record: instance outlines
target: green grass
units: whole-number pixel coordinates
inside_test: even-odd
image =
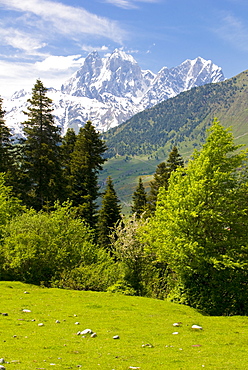
[[[247,342],[248,336],[248,317],[214,317],[204,316],[189,307],[152,299],[137,297],[130,297],[106,293],[86,292],[42,288],[15,282],[0,282],[1,306],[1,313],[8,313],[8,316],[0,315],[0,357],[8,362],[5,366],[7,370],[56,369],[72,369],[81,368],[87,370],[95,369],[112,370],[124,370],[134,366],[144,370],[165,369],[226,369],[230,370],[241,369],[247,370],[248,356]],[[75,334],[90,327],[98,336],[94,338]],[[191,328],[193,324],[201,325],[203,330],[194,332]],[[182,322],[181,326],[177,328],[173,327],[174,322]],[[26,313],[22,310],[27,308],[32,312]],[[120,339],[113,339],[114,335],[119,335]],[[43,322],[44,326],[39,328],[38,324]],[[175,330],[180,334],[172,334]],[[152,346],[141,346],[148,344]],[[79,321],[79,325],[74,324]]]

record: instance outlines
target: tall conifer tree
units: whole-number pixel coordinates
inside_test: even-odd
[[[171,173],[174,171],[179,167],[183,167],[184,166],[184,162],[181,156],[178,152],[178,150],[176,146],[174,146],[166,162],[163,162],[158,165],[153,179],[150,183],[149,206],[151,212],[154,213],[156,207],[157,197],[159,190],[159,188],[163,187],[166,191],[168,187],[168,183]]]
[[[55,126],[53,115],[52,100],[46,96],[47,90],[41,81],[37,80],[32,91],[32,98],[28,100],[29,105],[27,109],[29,112],[23,112],[27,115],[28,120],[23,122],[25,138],[22,142],[22,155],[21,169],[23,174],[22,185],[22,196],[26,204],[33,207],[37,210],[42,209],[47,204],[53,205],[54,201],[60,198],[62,194],[61,183],[61,172],[60,149],[59,145],[61,141],[60,133],[60,129]]]
[[[131,205],[132,213],[136,213],[136,215],[139,219],[141,215],[146,209],[147,203],[147,196],[142,180],[142,178],[139,178],[139,182],[137,187],[132,197],[133,203],[132,207]]]
[[[96,201],[99,195],[98,176],[99,171],[102,170],[102,166],[106,159],[103,158],[103,154],[107,148],[103,140],[101,140],[100,135],[95,129],[91,122],[89,120],[82,129],[80,128],[75,144],[74,150],[71,157],[71,169],[70,169],[72,177],[71,193],[71,197],[74,207],[76,207],[80,216],[85,219],[90,226],[95,227],[97,219],[96,212],[97,214],[97,205]]]
[[[0,97],[0,172],[5,172],[7,175],[6,179],[8,183],[8,177],[12,177],[13,171],[14,160],[12,154],[13,154],[12,147],[12,136],[10,130],[6,125],[5,123],[4,116],[5,112],[2,107],[3,100]]]
[[[102,205],[99,214],[97,228],[98,240],[98,244],[102,247],[108,249],[110,245],[110,234],[112,230],[119,220],[121,220],[121,207],[119,203],[120,202],[116,194],[113,183],[111,177],[108,177],[107,182],[106,189],[103,195],[102,201]]]

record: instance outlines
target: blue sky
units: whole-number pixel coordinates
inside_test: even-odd
[[[248,68],[248,0],[59,0],[0,0],[0,96],[4,98],[22,88],[31,89],[37,78],[41,79],[46,87],[53,86],[57,88],[78,69],[89,52],[97,50],[101,56],[111,52],[116,48],[121,48],[126,52],[132,54],[142,69],[149,69],[156,73],[164,66],[171,67],[178,65],[187,59],[193,59],[199,56],[212,61],[223,68],[224,73],[227,78],[232,77]]]

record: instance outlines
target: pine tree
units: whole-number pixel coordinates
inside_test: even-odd
[[[120,202],[116,194],[111,177],[108,177],[107,182],[106,189],[103,195],[102,200],[102,204],[101,208],[99,212],[97,228],[98,242],[99,246],[107,249],[110,248],[110,234],[112,230],[117,223],[117,222],[121,220],[121,207],[119,203]]]
[[[90,226],[95,227],[97,219],[96,212],[97,214],[97,205],[96,201],[99,195],[98,174],[101,169],[102,171],[102,164],[107,160],[102,157],[107,148],[104,141],[100,139],[100,134],[96,132],[95,128],[89,120],[82,129],[80,128],[75,144],[74,150],[71,157],[71,169],[70,169],[72,177],[71,194],[70,198],[73,202],[73,206],[77,208],[78,213]]]
[[[166,162],[163,162],[158,165],[153,179],[150,183],[149,206],[151,213],[155,212],[156,205],[158,192],[161,187],[165,188],[166,191],[168,187],[168,183],[171,173],[174,171],[179,167],[183,167],[184,166],[184,162],[181,156],[178,152],[178,150],[176,146],[174,146]]]
[[[72,183],[73,179],[71,171],[71,166],[72,154],[74,150],[77,137],[76,133],[75,133],[74,129],[70,128],[69,128],[66,133],[62,139],[61,152],[62,161],[63,175],[65,194],[64,194],[66,199],[70,198],[72,193]]]
[[[27,108],[28,112],[23,112],[28,116],[28,120],[23,122],[25,139],[21,141],[22,145],[22,159],[21,163],[22,179],[22,197],[27,205],[33,207],[37,210],[42,209],[47,204],[53,205],[54,201],[62,197],[63,190],[61,187],[61,172],[60,149],[59,145],[61,141],[60,133],[60,129],[55,126],[52,111],[52,101],[46,95],[48,89],[44,87],[41,81],[37,80],[32,91],[32,98],[28,99],[29,107]]]
[[[8,185],[8,178],[10,181],[10,177],[12,177],[14,169],[13,167],[14,165],[13,153],[12,144],[12,136],[9,128],[6,126],[4,118],[5,111],[2,108],[2,103],[3,101],[0,97],[0,172],[4,172],[8,175],[5,178]]]
[[[132,196],[133,203],[131,207],[132,213],[136,213],[136,217],[139,218],[140,218],[141,214],[146,210],[147,202],[147,196],[142,180],[142,178],[139,178],[139,182],[137,187]]]

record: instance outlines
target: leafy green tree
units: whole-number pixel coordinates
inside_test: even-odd
[[[35,284],[39,284],[42,282],[49,285],[52,279],[60,278],[61,274],[79,266],[82,264],[87,265],[94,263],[97,257],[97,249],[93,242],[93,234],[89,227],[80,219],[76,218],[69,202],[56,206],[54,211],[48,213],[43,211],[37,212],[32,209],[11,220],[5,230],[3,247],[4,265],[5,271],[9,273],[9,278]]]
[[[78,214],[85,219],[90,226],[95,227],[97,219],[97,205],[96,201],[99,195],[98,174],[101,169],[102,171],[102,166],[106,159],[102,158],[106,148],[105,143],[101,140],[100,135],[95,129],[91,122],[89,120],[82,129],[80,128],[76,141],[74,150],[71,156],[71,169],[70,169],[72,177],[71,194],[70,198],[73,202],[73,206],[77,208]]]
[[[158,193],[160,188],[162,187],[166,189],[167,191],[168,186],[168,182],[172,172],[176,170],[178,167],[182,167],[184,166],[184,162],[181,156],[178,152],[178,150],[176,146],[174,146],[168,157],[167,161],[159,164],[156,169],[153,180],[150,183],[149,206],[151,213],[155,212],[156,205]]]
[[[161,188],[155,216],[146,231],[145,238],[156,252],[159,259],[167,262],[171,271],[169,282],[171,291],[170,296],[173,298],[214,315],[247,314],[248,300],[247,286],[248,268],[248,191],[247,152],[238,150],[239,146],[234,145],[232,134],[221,126],[215,118],[206,142],[200,152],[196,151],[186,170],[179,167],[170,178],[168,190]]]
[[[108,177],[107,182],[106,188],[103,194],[102,199],[102,205],[98,217],[97,229],[98,241],[99,246],[108,250],[112,253],[110,246],[110,235],[113,230],[114,226],[121,220],[121,209],[120,202],[116,194],[113,183],[111,177]]]
[[[59,128],[55,126],[54,119],[52,112],[52,100],[46,96],[47,90],[43,85],[41,81],[37,80],[32,91],[32,98],[27,100],[30,105],[27,107],[28,112],[24,112],[28,117],[27,121],[23,122],[25,138],[22,142],[22,156],[21,167],[22,177],[20,181],[22,185],[22,197],[27,205],[33,207],[37,210],[41,209],[47,204],[53,204],[56,200],[61,198],[63,191],[61,188],[61,173],[60,145],[61,140]]]
[[[135,213],[138,218],[140,218],[141,214],[146,210],[147,202],[147,196],[142,180],[142,178],[139,178],[139,182],[137,187],[133,194],[132,199],[133,203],[131,207],[132,213]]]

